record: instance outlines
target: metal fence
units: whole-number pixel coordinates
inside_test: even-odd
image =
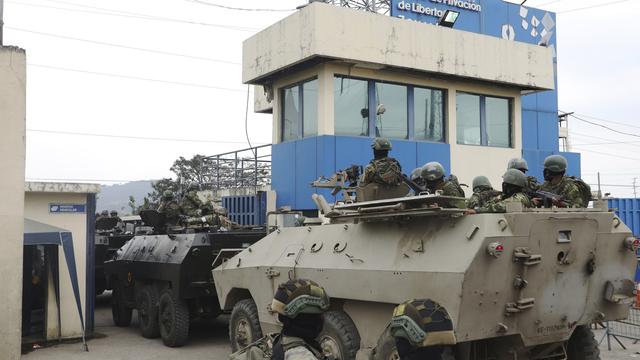
[[[204,158],[203,162],[206,186],[213,190],[247,188],[255,188],[271,184],[271,145],[264,145],[215,155]]]
[[[608,350],[611,351],[611,341],[612,337],[624,350],[626,347],[619,338],[634,340],[634,343],[640,341],[640,308],[632,307],[630,310],[628,318],[624,320],[616,321],[610,321],[605,323],[605,333],[600,342],[602,342],[606,336]]]

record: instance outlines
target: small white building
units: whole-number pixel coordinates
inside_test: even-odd
[[[100,186],[95,184],[86,184],[27,182],[24,187],[24,206],[25,230],[23,297],[23,341],[50,341],[59,339],[78,338],[83,337],[83,323],[88,334],[92,331],[95,293],[93,270],[95,266],[95,252],[94,241],[96,195],[100,190]],[[72,247],[66,247],[61,244],[52,244],[41,236],[37,244],[26,244],[28,234],[33,232],[44,233],[61,233],[60,240],[64,240],[64,233],[71,235]]]

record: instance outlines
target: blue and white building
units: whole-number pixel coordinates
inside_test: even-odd
[[[391,138],[393,146],[392,155],[399,160],[406,174],[429,161],[438,161],[469,185],[475,175],[487,175],[498,188],[509,158],[524,157],[529,162],[532,174],[541,178],[543,158],[558,153],[559,143],[556,62],[556,14],[498,0],[393,0],[390,16],[313,3],[245,41],[243,52],[243,82],[256,85],[256,111],[273,113],[272,188],[277,192],[277,206],[289,205],[298,210],[315,209],[310,197],[315,190],[309,186],[313,180],[354,164],[367,165],[372,155],[370,144],[375,136]],[[453,29],[435,25],[445,10],[454,10],[460,13]],[[570,163],[569,174],[580,175],[580,156],[575,153],[564,153]]]

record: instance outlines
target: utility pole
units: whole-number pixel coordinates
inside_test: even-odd
[[[602,199],[601,182],[600,176],[600,172],[597,173],[598,190],[597,195],[598,193],[598,198],[599,200]]]
[[[3,46],[3,24],[4,26],[3,17],[3,10],[4,0],[0,0],[0,46]]]

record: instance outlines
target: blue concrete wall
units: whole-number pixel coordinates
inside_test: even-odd
[[[272,145],[272,187],[277,193],[277,206],[291,205],[294,209],[314,209],[315,206],[311,199],[311,193],[316,192],[321,193],[329,200],[335,200],[328,190],[311,188],[310,183],[322,176],[329,177],[338,170],[347,168],[352,165],[366,165],[372,159],[371,138],[367,137],[332,136],[320,136],[300,140],[281,143]],[[409,173],[415,168],[429,161],[440,161],[448,171],[450,167],[450,148],[448,144],[399,140],[392,140],[393,149],[390,154],[399,161],[405,173]]]
[[[632,231],[635,236],[640,236],[640,199],[632,198],[628,198],[624,199],[613,199],[609,200],[609,207],[615,210],[616,213],[620,218]]]

